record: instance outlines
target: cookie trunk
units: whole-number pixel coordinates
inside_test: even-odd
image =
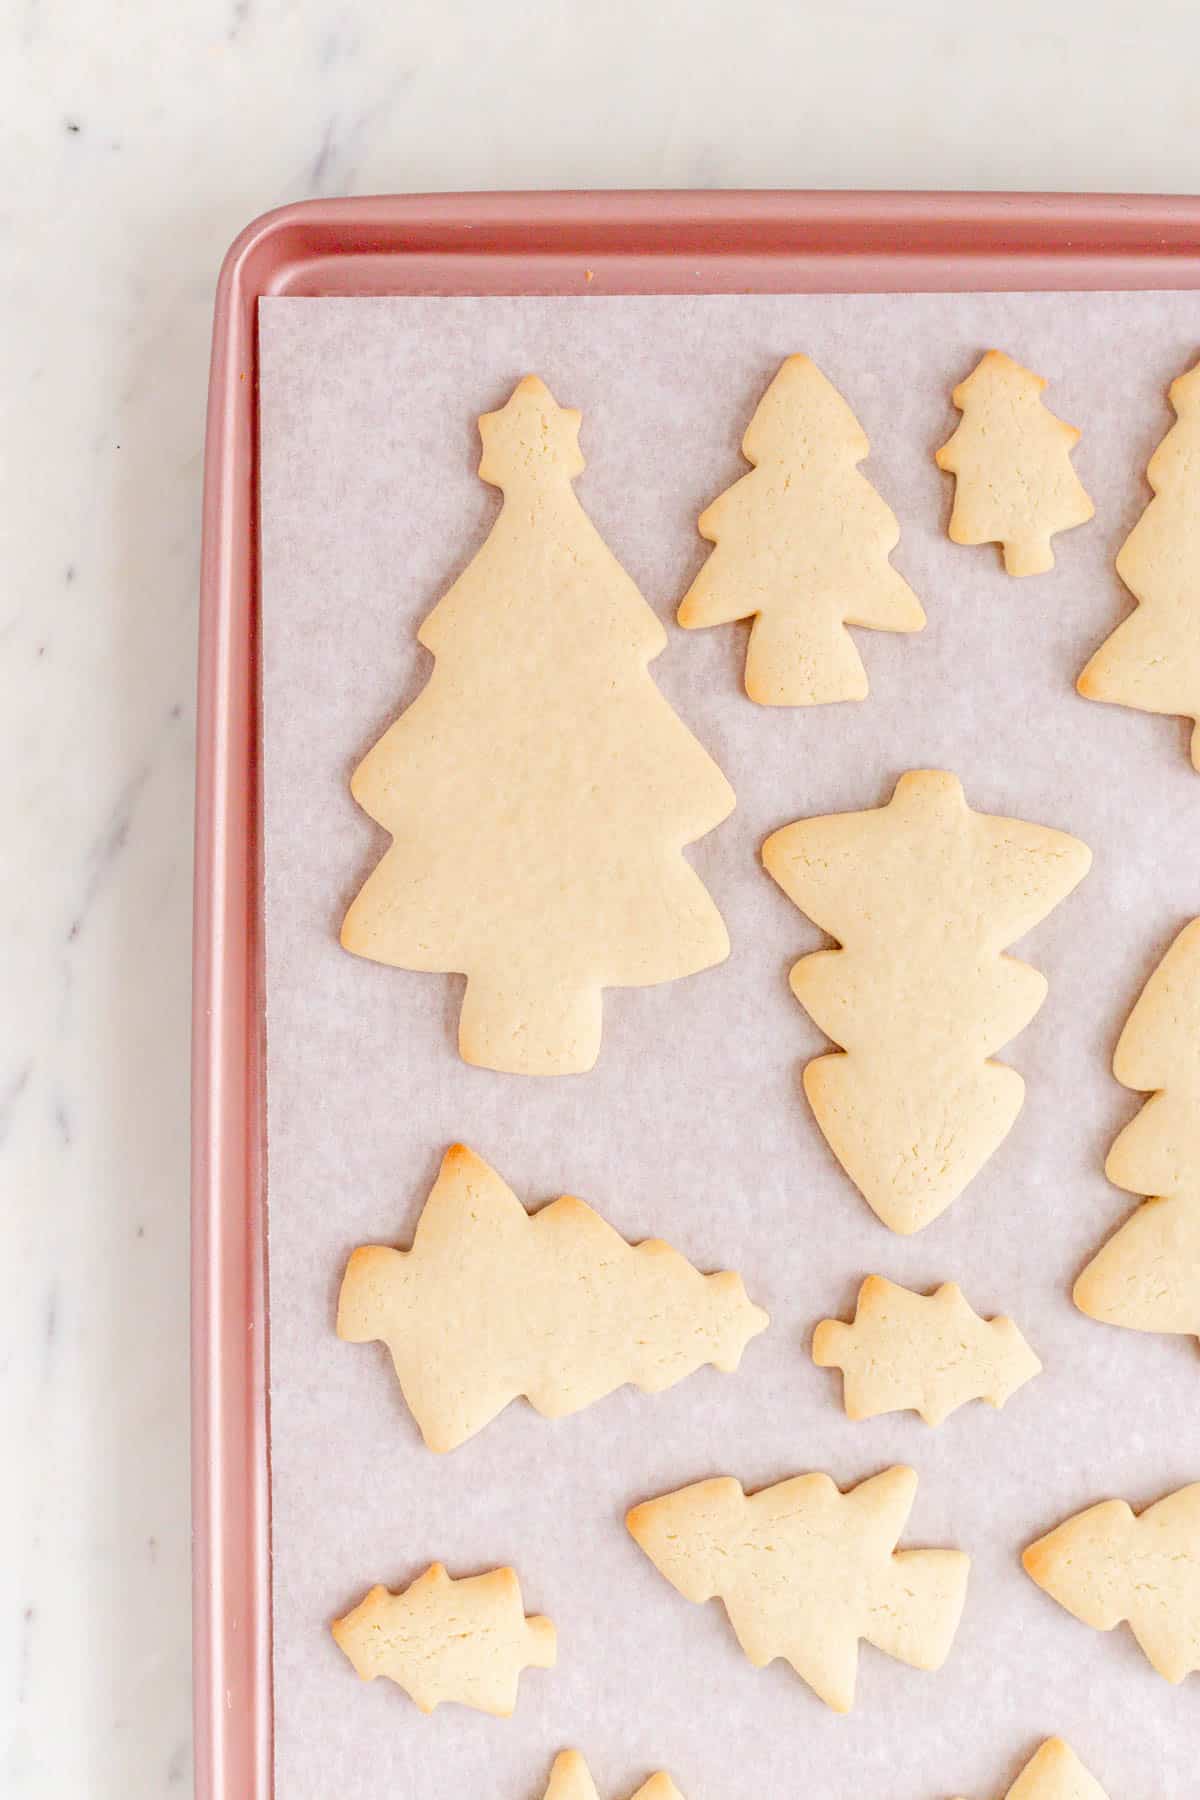
[[[507,1073],[538,1075],[581,1073],[593,1069],[599,1054],[602,1030],[602,991],[599,986],[581,989],[563,985],[509,982],[486,975],[469,976],[460,1015],[459,1046],[463,1059],[473,1065]]]

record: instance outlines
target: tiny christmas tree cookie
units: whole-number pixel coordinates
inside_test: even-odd
[[[728,1271],[704,1276],[668,1245],[656,1239],[632,1246],[582,1200],[563,1196],[531,1216],[495,1171],[463,1145],[448,1150],[407,1253],[378,1245],[359,1248],[350,1258],[340,1293],[337,1330],[348,1342],[382,1340],[388,1345],[402,1390],[428,1446],[441,1452],[456,1448],[523,1394],[545,1417],[567,1416],[629,1383],[649,1393],[663,1391],[707,1363],[729,1372],[736,1368],[747,1342],[768,1324],[767,1315],[748,1300],[740,1277]]]
[[[1139,604],[1097,650],[1078,679],[1079,692],[1090,699],[1120,704],[1148,712],[1179,715],[1193,720],[1192,763],[1200,772],[1200,368],[1200,363],[1173,382],[1168,395],[1179,420],[1153,454],[1146,473],[1154,495],[1118,554],[1116,570]]]
[[[548,1075],[585,1071],[595,1064],[601,1037],[602,988],[662,983],[710,967],[728,956],[728,934],[711,898],[681,852],[730,813],[734,799],[726,780],[655,687],[647,665],[667,644],[663,628],[585,514],[571,485],[584,466],[577,442],[580,414],[558,406],[540,379],[526,377],[502,410],[481,417],[482,478],[503,488],[504,504],[487,542],[422,624],[419,640],[438,659],[427,686],[356,768],[351,785],[355,799],[395,840],[348,909],[341,943],[356,954],[399,968],[467,974],[459,1036],[465,1061],[503,1072]]]
[[[837,1158],[881,1219],[898,1233],[919,1231],[954,1200],[1006,1136],[1023,1104],[1023,1081],[1014,1069],[989,1059],[1038,1012],[1048,989],[1043,975],[1001,952],[1046,916],[1082,879],[1092,860],[1086,845],[1058,830],[972,811],[954,774],[920,770],[902,776],[891,801],[883,808],[798,821],[774,833],[763,846],[764,866],[794,903],[843,947],[806,956],[791,971],[792,990],[815,1021],[846,1053],[819,1057],[804,1069],[804,1087],[818,1122]]]
[[[859,1420],[898,1410],[916,1410],[928,1425],[937,1425],[962,1404],[979,1397],[998,1409],[1021,1386],[1039,1372],[1042,1366],[1011,1319],[1001,1316],[986,1322],[975,1313],[956,1284],[947,1282],[927,1298],[877,1276],[869,1276],[860,1287],[853,1324],[826,1318],[815,1328],[812,1356],[819,1367],[839,1367],[844,1373],[844,1407],[849,1418]]]
[[[442,1702],[453,1701],[496,1716],[510,1716],[515,1709],[520,1675],[525,1668],[553,1668],[556,1658],[555,1626],[546,1617],[525,1617],[518,1578],[510,1567],[455,1581],[438,1562],[400,1594],[376,1585],[352,1611],[332,1625],[332,1635],[363,1681],[385,1676],[404,1689],[423,1713],[430,1713]]]
[[[1004,1800],[1108,1800],[1108,1796],[1065,1741],[1059,1737],[1044,1742],[1007,1793]]]
[[[798,1476],[748,1496],[733,1477],[703,1481],[633,1508],[626,1527],[656,1567],[685,1598],[697,1603],[720,1597],[745,1655],[758,1668],[781,1656],[833,1711],[848,1712],[853,1704],[860,1639],[917,1669],[937,1670],[948,1655],[964,1604],[970,1558],[954,1550],[894,1550],[915,1498],[917,1475],[897,1465],[843,1493],[825,1473]]]
[[[1054,416],[1039,399],[1047,382],[998,350],[990,350],[952,393],[953,402],[964,417],[948,442],[936,452],[937,466],[957,476],[949,536],[955,543],[972,546],[994,541],[1002,544],[1005,570],[1014,577],[1042,573],[1054,567],[1051,535],[1091,520],[1095,508],[1070,463],[1070,453],[1081,433]]]
[[[1073,1616],[1097,1630],[1108,1631],[1127,1620],[1146,1658],[1169,1682],[1178,1683],[1200,1668],[1200,1486],[1198,1482],[1167,1496],[1137,1515],[1124,1500],[1105,1501],[1074,1516],[1024,1551],[1023,1564],[1030,1577]]]
[[[563,1752],[556,1758],[544,1800],[601,1800],[584,1758],[578,1751],[568,1750]],[[661,1772],[654,1775],[637,1790],[630,1800],[685,1800],[666,1773]]]
[[[753,618],[745,668],[745,688],[751,699],[766,705],[805,705],[864,698],[869,689],[865,671],[846,624],[910,633],[926,624],[921,604],[888,558],[900,538],[896,517],[856,466],[868,455],[869,441],[844,399],[808,357],[794,354],[783,363],[752,418],[741,448],[754,470],[716,499],[699,518],[700,535],[717,545],[679,607],[678,621],[688,629]]]
[[[1131,1193],[1151,1195],[1099,1251],[1076,1282],[1073,1299],[1083,1312],[1100,1321],[1146,1331],[1200,1335],[1200,921],[1186,925],[1148,981],[1119,1038],[1112,1066],[1119,1082],[1137,1091],[1157,1090],[1112,1144],[1105,1166],[1110,1181]]]

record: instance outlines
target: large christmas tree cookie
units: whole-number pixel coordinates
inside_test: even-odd
[[[743,454],[755,468],[714,501],[699,518],[699,532],[716,547],[679,607],[679,624],[691,629],[753,618],[745,668],[745,690],[754,701],[770,705],[804,705],[863,698],[868,692],[867,676],[846,624],[908,633],[921,629],[926,619],[918,599],[888,560],[901,535],[894,514],[857,467],[870,450],[867,437],[844,399],[808,357],[794,354],[783,363],[760,403],[743,438]]]
[[[629,1382],[646,1392],[660,1392],[707,1363],[729,1372],[736,1368],[747,1341],[767,1326],[767,1315],[748,1301],[740,1276],[730,1272],[702,1275],[669,1245],[655,1239],[632,1246],[583,1201],[563,1196],[531,1216],[495,1171],[465,1146],[448,1150],[407,1253],[378,1245],[359,1248],[351,1257],[342,1283],[336,1328],[344,1340],[386,1342],[407,1402],[429,1447],[444,1452],[462,1444],[522,1394],[548,1418],[573,1413]]]
[[[1173,382],[1168,394],[1178,419],[1152,457],[1146,473],[1154,495],[1118,554],[1116,570],[1137,601],[1137,608],[1096,651],[1078,679],[1078,690],[1087,697],[1155,713],[1182,715],[1193,720],[1192,762],[1200,771],[1200,363]]]
[[[635,1507],[627,1516],[627,1528],[656,1567],[685,1598],[697,1603],[720,1597],[745,1655],[758,1668],[781,1656],[833,1711],[848,1712],[853,1704],[860,1639],[919,1670],[939,1669],[950,1650],[965,1599],[970,1558],[955,1550],[894,1550],[916,1496],[916,1472],[898,1465],[844,1493],[822,1472],[795,1477],[748,1496],[735,1478],[709,1479]]]
[[[510,1716],[515,1709],[519,1678],[525,1668],[553,1668],[556,1658],[555,1626],[545,1617],[525,1617],[518,1578],[510,1567],[454,1581],[437,1562],[403,1592],[395,1595],[383,1586],[373,1587],[358,1606],[331,1626],[333,1637],[364,1681],[384,1676],[404,1689],[422,1712],[430,1713],[442,1702],[453,1701],[496,1716]]]
[[[1099,1631],[1108,1631],[1127,1620],[1146,1658],[1169,1682],[1178,1683],[1200,1667],[1200,1486],[1197,1482],[1163,1498],[1137,1516],[1124,1500],[1105,1501],[1072,1517],[1024,1551],[1023,1565],[1033,1580],[1072,1615]]]
[[[819,1026],[845,1050],[808,1063],[803,1084],[819,1125],[841,1163],[880,1218],[896,1232],[913,1233],[934,1219],[957,1197],[1010,1130],[1022,1105],[1024,1086],[1016,1071],[989,1058],[1031,1020],[1047,995],[1044,976],[1002,952],[1046,916],[1081,880],[1091,863],[1090,850],[1075,838],[1045,826],[972,812],[957,777],[938,770],[904,774],[890,802],[882,808],[798,821],[774,833],[763,846],[763,864],[793,902],[843,947],[806,956],[791,971],[792,990]]]
[[[1040,1372],[1042,1365],[1012,1320],[1004,1317],[985,1320],[975,1313],[955,1283],[945,1283],[927,1298],[878,1276],[869,1276],[860,1286],[854,1322],[824,1319],[813,1334],[813,1359],[821,1367],[839,1367],[844,1373],[844,1408],[850,1419],[861,1420],[891,1411],[913,1409],[930,1425],[938,1425],[955,1409],[976,1397],[999,1409],[1018,1387]]]
[[[526,377],[502,410],[481,417],[481,477],[503,489],[504,504],[487,542],[420,627],[419,640],[438,659],[428,685],[356,768],[351,785],[356,800],[395,840],[348,910],[341,934],[347,950],[400,968],[466,974],[458,1042],[465,1061],[506,1072],[551,1075],[589,1070],[600,1048],[603,987],[648,985],[691,974],[724,960],[730,946],[722,918],[682,850],[725,818],[735,802],[727,781],[658,691],[647,665],[667,644],[663,628],[585,514],[571,485],[584,466],[578,445],[579,412],[559,407],[540,379]]]
[[[1043,1743],[1006,1794],[1005,1800],[1108,1800],[1108,1796],[1065,1741],[1060,1738],[1052,1738]]]
[[[936,453],[937,466],[956,475],[955,499],[948,533],[953,542],[969,546],[998,541],[1002,546],[1006,571],[1013,577],[1041,573],[1054,567],[1051,535],[1087,522],[1095,509],[1070,463],[1070,453],[1081,433],[1056,417],[1039,400],[1047,382],[1000,351],[990,350],[951,396],[964,418],[948,441]]]
[[[577,1751],[563,1751],[556,1759],[544,1800],[601,1800],[584,1758]],[[667,1774],[661,1772],[654,1775],[637,1789],[631,1800],[685,1800]]]
[[[1113,1065],[1118,1081],[1137,1091],[1157,1090],[1112,1144],[1105,1166],[1110,1181],[1128,1192],[1150,1195],[1099,1252],[1076,1281],[1073,1298],[1082,1311],[1100,1321],[1141,1330],[1200,1335],[1200,922],[1197,918],[1182,930],[1148,981],[1118,1040]]]

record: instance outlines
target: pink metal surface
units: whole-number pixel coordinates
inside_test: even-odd
[[[258,797],[256,441],[256,314],[259,295],[1200,288],[1200,199],[1177,197],[844,193],[601,192],[386,197],[306,202],[267,215],[244,230],[225,259],[217,294],[206,441],[198,708],[194,978],[192,1290],[195,1734],[197,1800],[267,1800],[272,1793],[268,1373]]]

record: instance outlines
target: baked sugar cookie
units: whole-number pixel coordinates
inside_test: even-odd
[[[853,1324],[826,1318],[815,1329],[812,1354],[819,1367],[839,1367],[844,1373],[844,1407],[849,1418],[859,1421],[892,1411],[913,1409],[930,1425],[937,1425],[960,1406],[978,1397],[997,1409],[1022,1385],[1041,1371],[1041,1364],[1011,1319],[1000,1317],[985,1321],[974,1312],[955,1283],[945,1283],[927,1298],[875,1275],[861,1283]]]
[[[481,478],[502,488],[505,502],[486,543],[423,623],[418,638],[437,660],[427,686],[360,763],[350,783],[354,798],[395,840],[348,910],[340,940],[351,952],[398,968],[466,974],[458,1043],[465,1061],[495,1070],[542,1076],[587,1071],[600,1047],[603,987],[654,985],[721,963],[730,948],[723,920],[682,850],[729,815],[735,800],[726,780],[655,687],[647,665],[667,644],[664,629],[581,508],[571,484],[585,466],[577,443],[581,414],[558,406],[540,379],[526,377],[502,410],[481,417]]]
[[[577,1751],[569,1750],[563,1752],[556,1758],[544,1800],[599,1800],[599,1795],[583,1757]],[[666,1773],[660,1772],[649,1779],[631,1796],[631,1800],[685,1800]]]
[[[351,1342],[385,1341],[406,1399],[429,1448],[447,1452],[466,1441],[521,1395],[546,1417],[565,1417],[629,1383],[650,1394],[662,1391],[706,1364],[734,1371],[748,1341],[767,1326],[767,1314],[749,1302],[740,1277],[728,1271],[703,1276],[665,1242],[651,1239],[633,1247],[583,1201],[564,1196],[531,1215],[493,1169],[462,1144],[448,1150],[407,1253],[379,1245],[360,1248],[350,1257],[339,1299],[337,1334]]]
[[[1174,1492],[1136,1515],[1125,1501],[1109,1500],[1075,1515],[1024,1551],[1023,1566],[1035,1582],[1076,1618],[1098,1630],[1109,1631],[1126,1620],[1150,1664],[1171,1683],[1178,1683],[1200,1668],[1200,1482]]]
[[[1023,1102],[1024,1083],[1014,1069],[989,1059],[1033,1018],[1048,992],[1043,975],[1003,953],[1069,894],[1090,868],[1091,853],[1079,840],[1045,826],[972,812],[957,777],[939,770],[904,774],[886,807],[798,821],[774,833],[763,846],[763,863],[794,904],[842,946],[803,957],[791,971],[791,986],[804,1008],[845,1053],[819,1057],[804,1068],[804,1090],[830,1147],[879,1217],[896,1232],[911,1233],[930,1223],[958,1196],[1011,1129]]]
[[[332,1635],[363,1681],[384,1676],[404,1689],[423,1713],[431,1713],[441,1702],[454,1701],[495,1716],[510,1716],[515,1708],[520,1674],[526,1668],[553,1668],[556,1658],[556,1633],[548,1618],[525,1616],[518,1579],[511,1567],[455,1581],[438,1562],[400,1594],[376,1585],[352,1611],[332,1625]]]
[[[1200,772],[1200,368],[1200,363],[1174,381],[1168,393],[1178,421],[1155,451],[1146,474],[1154,495],[1118,554],[1116,570],[1137,601],[1137,607],[1097,650],[1079,677],[1078,690],[1086,697],[1154,713],[1181,715],[1194,721],[1191,749],[1193,765]]]
[[[1014,577],[1042,573],[1054,567],[1051,535],[1089,521],[1095,509],[1070,463],[1070,453],[1081,433],[1051,414],[1039,398],[1047,382],[999,350],[989,350],[969,376],[953,390],[952,401],[964,417],[952,436],[936,453],[937,466],[956,475],[955,499],[948,534],[955,543],[972,546],[995,541],[1002,545],[1005,570]]]
[[[687,1599],[700,1603],[720,1597],[745,1655],[758,1668],[781,1656],[833,1711],[848,1712],[853,1704],[860,1639],[917,1669],[937,1670],[948,1655],[964,1604],[970,1558],[954,1550],[894,1550],[916,1496],[916,1472],[897,1465],[843,1493],[826,1473],[800,1475],[748,1496],[733,1477],[703,1481],[633,1508],[625,1520],[631,1534],[659,1571]]]
[[[1043,1743],[1007,1793],[1005,1800],[1108,1800],[1108,1796],[1065,1741],[1060,1738],[1052,1738]]]
[[[1136,1194],[1151,1194],[1090,1262],[1075,1284],[1074,1298],[1081,1311],[1102,1322],[1141,1330],[1200,1335],[1200,922],[1197,918],[1182,930],[1148,981],[1119,1038],[1112,1067],[1120,1083],[1137,1091],[1157,1090],[1112,1145],[1104,1168],[1115,1186]]]
[[[926,619],[918,599],[888,559],[901,534],[894,514],[856,466],[868,455],[868,439],[844,399],[807,355],[787,357],[762,398],[742,442],[743,455],[755,468],[714,501],[699,518],[699,533],[716,546],[679,607],[678,623],[691,629],[753,618],[745,666],[745,688],[751,699],[765,705],[807,705],[866,697],[867,675],[846,624],[908,633],[922,629]]]

